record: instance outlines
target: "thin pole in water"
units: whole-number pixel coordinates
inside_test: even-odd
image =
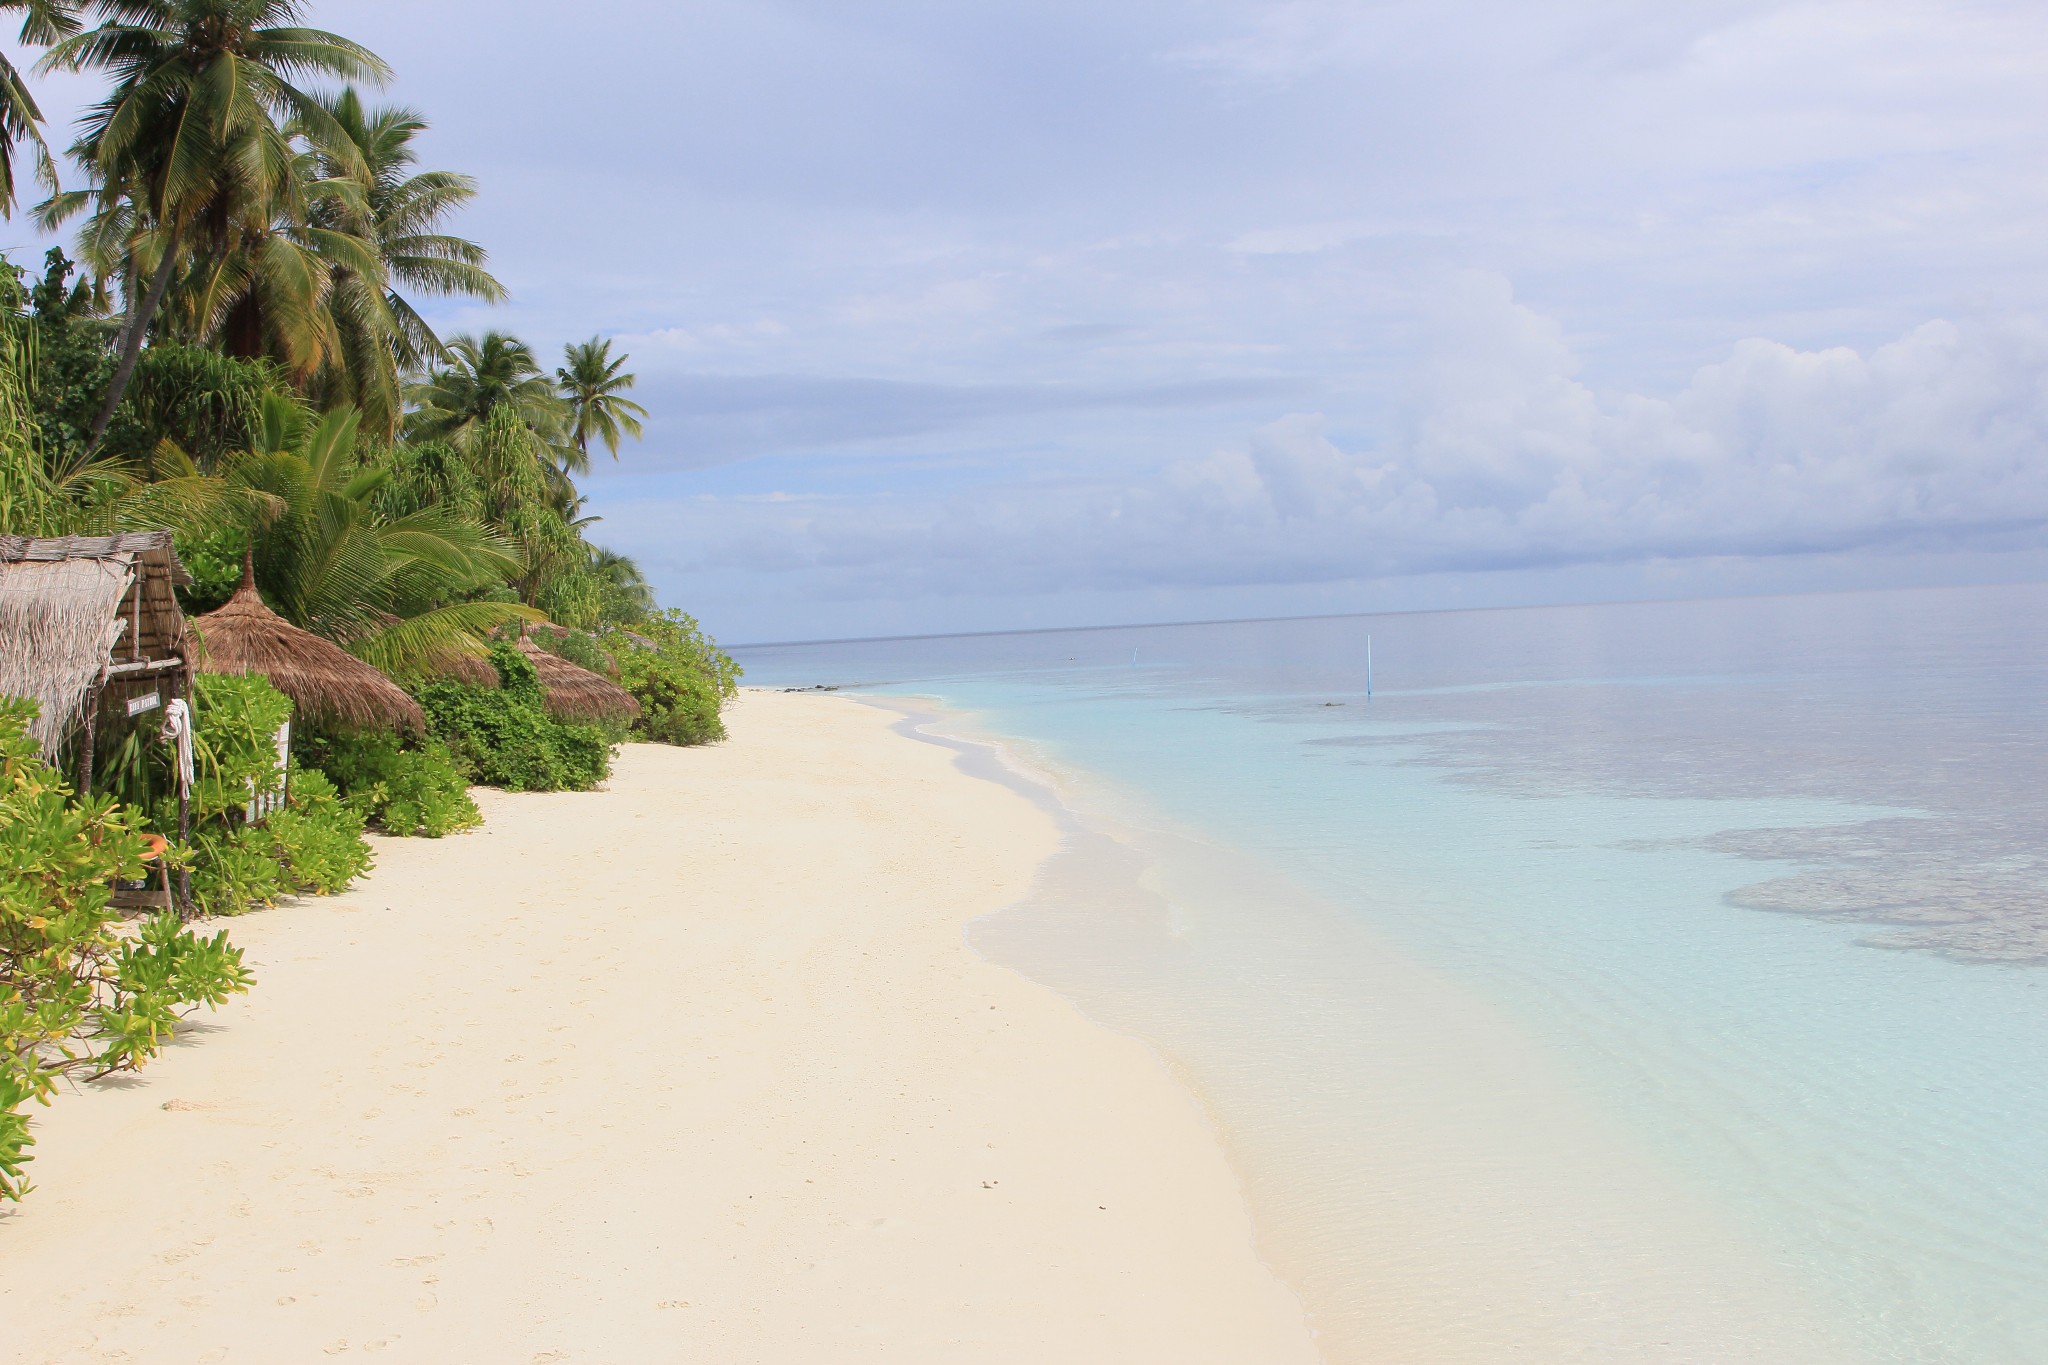
[[[1137,664],[1138,658],[1138,650],[1135,646],[1134,648],[1131,661],[1131,664],[1134,668]]]
[[[1372,638],[1369,633],[1366,638],[1366,694],[1368,701],[1372,698],[1373,690]]]

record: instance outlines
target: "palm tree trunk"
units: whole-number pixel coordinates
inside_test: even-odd
[[[128,324],[123,336],[120,356],[102,408],[94,420],[86,443],[88,450],[97,447],[132,377],[148,324],[161,302],[174,267],[180,231],[180,226],[174,223],[165,242],[162,258],[140,307],[132,307]]]

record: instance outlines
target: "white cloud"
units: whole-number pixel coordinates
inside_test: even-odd
[[[1376,442],[1337,441],[1321,413],[1292,413],[1252,432],[1241,443],[1121,482],[1018,483],[937,500],[891,494],[808,506],[788,518],[745,517],[706,544],[705,566],[825,572],[846,588],[897,595],[928,591],[1033,592],[1084,584],[1298,582],[1661,557],[1783,555],[1893,545],[2048,539],[2048,328],[2029,318],[1932,321],[1866,353],[1846,348],[1806,351],[1763,338],[1743,341],[1674,394],[1599,393],[1577,377],[1578,361],[1555,322],[1514,301],[1498,278],[1466,274],[1451,281],[1430,314],[1410,399]]]

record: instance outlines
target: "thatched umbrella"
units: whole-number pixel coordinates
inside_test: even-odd
[[[246,560],[243,583],[224,606],[195,620],[204,647],[198,664],[202,671],[221,674],[260,673],[292,700],[300,716],[320,724],[349,729],[406,728],[420,733],[426,726],[420,706],[386,676],[333,643],[290,624],[265,606],[255,586],[252,568]]]
[[[534,664],[549,712],[561,720],[630,719],[640,714],[640,705],[632,695],[608,679],[543,650],[522,635],[517,646]]]
[[[496,688],[501,684],[496,670],[487,658],[466,654],[450,654],[434,661],[432,671],[443,678],[481,688]]]

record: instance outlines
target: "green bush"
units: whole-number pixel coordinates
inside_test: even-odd
[[[249,541],[248,531],[236,526],[224,526],[202,532],[186,532],[175,536],[176,552],[192,581],[176,589],[180,605],[188,616],[202,614],[223,605],[239,586],[243,572],[243,552]]]
[[[364,817],[341,800],[335,786],[319,769],[296,769],[291,778],[287,806],[269,816],[259,827],[268,833],[287,882],[297,891],[323,895],[338,893],[371,868],[372,853],[363,836]]]
[[[546,711],[544,695],[533,664],[511,644],[494,644],[490,657],[501,681],[498,689],[482,688],[446,680],[420,684],[414,692],[427,716],[430,733],[445,746],[471,782],[518,791],[587,790],[609,776],[612,741],[602,728],[558,722]]]
[[[292,716],[291,702],[260,675],[199,674],[195,679],[193,702],[196,779],[192,804],[196,823],[222,822],[238,817],[255,796],[275,794],[284,781],[274,741],[275,731]]]
[[[232,828],[210,827],[195,832],[190,845],[191,891],[194,908],[204,915],[236,916],[252,908],[270,905],[287,890],[284,873],[273,845],[258,825]]]
[[[193,796],[194,824],[190,859],[194,906],[209,915],[234,915],[291,893],[330,894],[344,889],[371,866],[371,850],[363,837],[364,815],[340,801],[335,785],[316,768],[298,768],[292,773],[286,805],[255,825],[245,822],[245,812],[254,795],[275,793],[285,780],[272,736],[291,711],[290,702],[260,676],[200,675],[195,684],[195,751],[197,775]],[[169,813],[160,807],[159,824]]]
[[[167,911],[127,933],[108,905],[111,880],[141,876],[146,844],[136,831],[137,817],[107,797],[74,797],[26,733],[35,704],[0,697],[0,1201],[19,1200],[30,1188],[23,1174],[32,1140],[25,1108],[30,1102],[47,1103],[61,1077],[93,1078],[142,1065],[169,1041],[178,1019],[200,1004],[211,1006],[247,989],[253,978],[223,932],[202,938]]]
[[[727,736],[721,717],[722,706],[736,694],[741,668],[705,635],[694,618],[674,609],[648,616],[632,633],[614,628],[601,639],[616,661],[619,682],[641,703],[642,713],[631,728],[637,736],[658,743],[689,745],[721,741]]]
[[[337,783],[348,805],[391,835],[439,837],[481,824],[481,815],[447,745],[431,738],[416,748],[405,748],[395,736],[381,733],[321,737],[306,746],[305,757]]]
[[[536,644],[589,671],[607,677],[616,677],[616,661],[591,633],[573,629],[566,634],[558,637],[549,632],[537,632],[534,638]]]
[[[235,915],[259,905],[270,905],[283,894],[331,894],[344,889],[371,867],[372,853],[363,836],[363,817],[342,802],[332,782],[316,769],[300,768],[292,773],[287,804],[258,823],[209,827],[194,838],[193,896],[196,908],[210,915]]]

